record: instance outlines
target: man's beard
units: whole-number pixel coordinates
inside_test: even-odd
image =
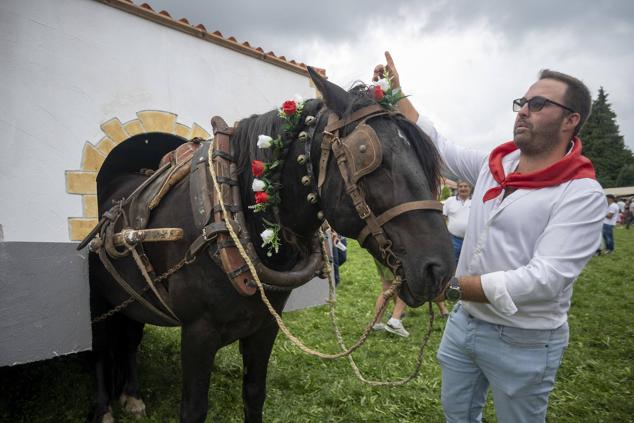
[[[530,122],[523,120],[518,121],[514,130],[514,141],[522,153],[529,156],[537,156],[547,154],[557,147],[560,127],[563,117],[561,119],[553,122],[550,125],[542,127],[536,130]],[[524,126],[524,130],[519,135],[516,131],[519,122]]]

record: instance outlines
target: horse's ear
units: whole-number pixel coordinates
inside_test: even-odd
[[[340,117],[342,117],[352,100],[351,95],[336,84],[330,82],[324,78],[312,67],[308,66],[307,68],[311,79],[321,94],[327,107],[334,112]]]

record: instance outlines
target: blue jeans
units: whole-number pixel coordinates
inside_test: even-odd
[[[452,245],[454,250],[456,262],[458,261],[460,254],[463,242],[463,239],[453,235],[451,235]]]
[[[609,225],[604,223],[603,226],[602,233],[606,248],[609,251],[614,251],[614,242],[613,233],[614,225]]]
[[[488,387],[492,389],[498,423],[545,422],[549,394],[554,386],[556,374],[568,342],[568,327],[567,323],[554,330],[522,329],[488,323],[470,316],[458,302],[450,314],[437,355],[442,371],[441,399],[447,423],[481,422]]]

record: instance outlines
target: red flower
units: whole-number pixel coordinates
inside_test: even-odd
[[[372,93],[376,101],[380,101],[383,99],[384,95],[384,93],[382,89],[379,85],[377,85],[373,87],[373,93]]]
[[[296,102],[292,100],[288,100],[283,103],[282,108],[283,112],[288,116],[292,116],[296,112],[297,108],[297,106]]]
[[[265,168],[265,163],[261,161],[257,160],[253,160],[252,163],[252,172],[254,176],[259,178],[260,177],[264,174]]]
[[[256,204],[265,203],[269,200],[269,195],[265,192],[256,192],[255,195]]]

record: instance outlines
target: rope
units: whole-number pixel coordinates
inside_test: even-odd
[[[430,318],[428,328],[418,353],[417,360],[414,370],[408,377],[392,381],[385,381],[369,380],[364,377],[353,358],[351,354],[347,356],[349,362],[355,374],[360,381],[372,386],[402,386],[414,379],[419,374],[423,359],[424,351],[432,332],[434,317],[432,303],[429,301],[429,306]],[[327,266],[329,285],[329,313],[334,329],[337,341],[344,352],[346,347],[339,328],[336,321],[336,314],[335,310],[336,300],[336,294],[334,282],[331,276],[330,264],[327,260]],[[400,286],[402,282],[399,277],[396,277],[394,282],[389,289],[394,291],[394,293],[384,297],[384,301],[373,322],[376,321],[377,316],[381,314],[385,308],[389,298],[391,298]],[[322,243],[322,253],[326,254],[325,246]]]
[[[292,334],[279,315],[270,303],[266,295],[264,288],[251,259],[244,248],[232,226],[228,223],[227,228],[231,237],[254,277],[259,292],[262,300],[278,325],[280,329],[289,340],[304,353],[324,359],[337,359],[346,356],[348,356],[362,345],[366,341],[374,323],[378,316],[386,307],[389,299],[395,295],[402,282],[400,277],[396,276],[395,281],[389,289],[383,292],[384,302],[374,319],[369,323],[358,340],[346,349],[341,340],[340,344],[342,347],[343,351],[334,354],[324,353],[315,350],[307,346],[298,338]],[[218,184],[212,158],[214,145],[209,147],[208,156],[208,165],[213,185],[218,196],[222,197],[222,193]],[[430,329],[418,356],[422,358],[422,352],[431,332],[432,317],[430,324]],[[227,212],[223,200],[220,203],[224,217],[229,216]],[[367,383],[390,384],[390,382],[382,382],[366,381],[361,375],[361,380]],[[330,265],[328,260],[325,260],[329,276],[331,286],[332,282],[330,275]],[[412,375],[407,381],[411,380],[415,375]],[[420,367],[420,362],[417,366],[417,371]],[[356,368],[358,376],[361,374]],[[324,248],[322,244],[322,254]],[[402,384],[399,380],[398,384]]]

